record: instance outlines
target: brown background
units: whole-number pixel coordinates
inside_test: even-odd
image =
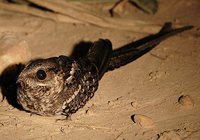
[[[97,139],[118,140],[125,139],[129,140],[136,139],[157,139],[159,134],[166,132],[162,138],[194,140],[200,139],[200,75],[200,38],[200,4],[199,0],[160,0],[159,11],[154,15],[148,15],[128,4],[125,5],[125,9],[118,7],[115,19],[119,19],[125,22],[140,22],[154,25],[160,27],[167,21],[171,21],[176,25],[194,25],[196,28],[171,38],[163,42],[149,53],[130,64],[112,72],[107,73],[103,78],[100,83],[99,89],[91,101],[82,109],[72,116],[72,120],[55,122],[56,118],[42,117],[34,115],[32,116],[25,112],[17,110],[7,103],[6,100],[0,103],[0,139],[69,139],[78,140]],[[7,31],[13,32],[18,36],[28,42],[34,58],[43,57],[57,56],[62,54],[69,55],[74,45],[83,40],[88,41],[94,41],[100,38],[109,38],[112,42],[115,49],[131,41],[136,40],[154,32],[150,26],[145,28],[146,32],[140,31],[106,28],[89,25],[57,22],[25,14],[3,10],[0,10],[0,34]],[[130,119],[132,114],[142,114],[152,118],[155,124],[154,127],[146,129],[139,126]],[[87,4],[86,7],[93,10],[101,16],[106,16],[109,18],[107,11],[111,4]],[[191,110],[178,104],[178,98],[182,95],[190,95],[194,102],[194,106]]]

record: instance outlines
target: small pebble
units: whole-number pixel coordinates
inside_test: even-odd
[[[193,101],[189,95],[183,95],[179,97],[178,102],[183,106],[184,106],[188,108],[193,108],[194,106],[194,105]]]
[[[5,32],[0,34],[0,74],[6,68],[11,65],[14,64],[24,63],[30,60],[31,58],[31,52],[28,45],[26,41],[24,40],[19,39],[14,33]]]
[[[134,122],[138,125],[144,128],[150,128],[154,126],[154,124],[153,120],[149,117],[148,117],[144,115],[136,114],[132,116],[131,117],[133,121]]]

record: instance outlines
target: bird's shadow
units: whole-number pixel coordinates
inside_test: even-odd
[[[86,56],[88,51],[89,51],[89,48],[94,44],[92,42],[88,41],[80,41],[80,42],[74,45],[72,52],[70,56],[72,58],[76,60],[77,60]]]
[[[17,84],[16,82],[20,73],[24,67],[24,65],[22,64],[14,64],[9,66],[1,73],[0,77],[0,81],[1,91],[3,97],[2,102],[6,97],[6,99],[11,106],[12,104],[12,106],[21,110],[22,109],[20,105],[17,102]]]
[[[2,102],[5,98],[7,100],[9,104],[16,108],[20,110],[23,110],[21,106],[18,104],[17,99],[17,80],[19,75],[23,69],[25,65],[23,64],[13,64],[4,69],[0,76],[0,82],[1,92],[3,97]],[[93,43],[91,42],[82,41],[74,45],[73,50],[70,56],[71,57],[76,60],[81,58],[85,56],[87,53],[89,49]]]

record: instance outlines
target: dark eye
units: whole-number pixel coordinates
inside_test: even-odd
[[[46,77],[46,72],[43,70],[38,70],[36,74],[37,78],[40,80],[44,80]]]

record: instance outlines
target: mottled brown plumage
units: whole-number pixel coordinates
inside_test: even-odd
[[[124,65],[136,59],[144,54],[149,51],[157,45],[163,40],[171,36],[181,32],[192,28],[192,26],[188,26],[176,29],[172,29],[170,23],[166,23],[159,33],[150,36],[135,42],[129,44],[117,50],[112,51],[112,45],[110,41],[101,39],[93,44],[90,48],[86,56],[79,59],[75,59],[65,56],[54,57],[46,59],[41,59],[33,61],[27,64],[19,76],[17,83],[18,83],[17,98],[18,103],[22,106],[24,110],[41,115],[51,116],[58,115],[62,115],[69,116],[74,113],[80,108],[84,106],[88,100],[92,98],[94,94],[98,87],[99,80],[101,79],[105,72],[109,71]]]
[[[87,64],[82,60],[77,62],[65,56],[56,57],[52,58],[39,60],[32,62],[28,64],[20,75],[18,80],[19,84],[18,91],[18,102],[22,105],[25,110],[30,111],[37,114],[50,116],[53,115],[58,115],[60,114],[68,116],[75,112],[85,104],[94,94],[97,89],[98,85],[98,70],[96,66],[88,61]],[[45,71],[46,77],[42,79],[36,73],[40,71]]]

